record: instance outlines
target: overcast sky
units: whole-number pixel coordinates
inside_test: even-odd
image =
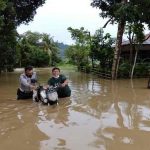
[[[19,33],[23,33],[29,30],[34,32],[34,31],[42,33],[47,33],[51,35],[54,39],[55,41],[58,40],[59,42],[63,42],[67,44],[72,44],[73,42],[71,39],[70,33],[67,30],[68,27],[77,28],[84,27],[88,30],[93,34],[94,32],[105,24],[107,20],[105,20],[99,17],[99,14],[100,10],[93,8],[90,6],[91,0],[46,0],[46,3],[41,7],[37,9],[37,14],[35,15],[34,20],[27,25],[23,25],[19,26],[17,30]],[[109,25],[104,31],[109,33],[114,37],[116,37],[117,26],[115,25]]]

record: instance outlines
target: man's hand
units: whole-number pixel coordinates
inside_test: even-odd
[[[68,81],[66,81],[60,85],[62,86],[60,87],[65,87],[68,83]]]
[[[36,89],[36,86],[32,85],[30,85],[30,87],[31,91]]]
[[[49,85],[44,85],[43,87],[44,89],[48,89],[49,87]]]

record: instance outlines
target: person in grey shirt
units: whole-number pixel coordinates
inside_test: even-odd
[[[20,86],[17,91],[17,97],[18,101],[20,99],[28,99],[32,98],[33,92],[33,91],[36,87],[37,80],[37,76],[36,72],[33,72],[33,67],[31,66],[27,66],[26,68],[25,66],[24,73],[20,75],[19,82],[20,82]]]

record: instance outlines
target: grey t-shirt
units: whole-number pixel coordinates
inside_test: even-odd
[[[33,74],[31,78],[27,77],[24,72],[22,75],[21,73],[19,81],[20,83],[20,87],[21,91],[26,91],[27,92],[31,91],[30,86],[30,85],[34,85],[36,83],[31,83],[31,80],[36,80],[37,82],[37,76],[36,72],[33,72]]]

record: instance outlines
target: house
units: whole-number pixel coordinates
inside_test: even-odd
[[[138,51],[138,59],[150,62],[150,33],[146,35],[145,34],[145,38],[146,40],[141,44],[135,44],[136,48]],[[127,41],[123,41],[122,44],[121,53],[121,57],[126,58],[124,59],[129,59],[130,57],[134,57],[135,51],[136,50],[131,51],[131,46],[129,40],[125,40]]]

